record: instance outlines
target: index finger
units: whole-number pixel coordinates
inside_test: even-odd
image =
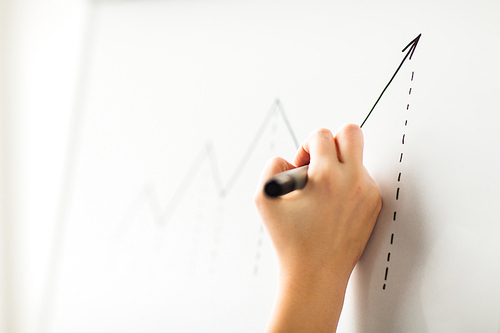
[[[362,164],[363,160],[363,149],[364,145],[363,134],[359,126],[352,124],[346,124],[341,127],[338,131],[335,137],[338,146],[339,154],[339,160],[343,163],[352,164],[350,163],[358,164]]]
[[[293,163],[297,166],[302,166],[308,164],[310,164],[309,168],[310,170],[322,165],[335,165],[340,163],[338,157],[339,151],[333,135],[329,130],[322,128],[311,133],[301,146],[297,152]]]

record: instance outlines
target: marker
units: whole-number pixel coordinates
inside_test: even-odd
[[[284,195],[290,192],[298,189],[302,189],[306,185],[307,181],[307,177],[308,165],[288,170],[278,174],[273,177],[265,184],[264,189],[267,196],[272,197],[276,197]]]

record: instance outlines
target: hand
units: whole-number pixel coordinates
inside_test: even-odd
[[[363,252],[381,208],[381,200],[377,187],[363,165],[363,135],[358,125],[344,125],[334,137],[330,131],[323,129],[313,132],[300,147],[292,164],[281,158],[271,159],[264,169],[255,196],[256,206],[271,237],[278,256],[280,268],[280,295],[270,327],[283,326],[286,317],[294,322],[292,329],[299,331],[300,316],[318,329],[322,322],[318,312],[326,316],[327,326],[335,329],[342,306],[346,285],[352,271]],[[263,192],[264,183],[276,173],[309,164],[307,185],[302,189],[278,198],[267,198]],[[312,317],[307,315],[311,309],[315,309]],[[303,325],[303,330],[312,327]]]

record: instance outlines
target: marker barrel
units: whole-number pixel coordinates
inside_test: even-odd
[[[302,189],[306,185],[307,181],[307,177],[308,165],[304,166],[285,171],[276,175],[269,180],[264,187],[264,190],[267,196],[272,197],[276,197],[281,196],[298,189]]]

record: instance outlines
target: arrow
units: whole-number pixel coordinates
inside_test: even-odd
[[[368,114],[360,126],[360,128],[363,126],[373,111],[375,107],[378,103],[382,96],[385,92],[402,66],[408,57],[410,61],[412,57],[418,43],[421,36],[421,34],[420,34],[415,38],[401,51],[404,52],[408,49],[408,51],[400,64],[393,75],[390,80],[385,87],[373,106]]]

